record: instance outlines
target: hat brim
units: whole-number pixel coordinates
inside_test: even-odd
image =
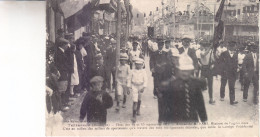
[[[183,40],[188,39],[189,40],[193,40],[191,38],[185,37],[181,39]]]

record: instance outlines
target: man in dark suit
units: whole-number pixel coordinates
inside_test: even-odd
[[[250,48],[251,52],[252,53],[247,54],[245,58],[242,66],[243,72],[245,72],[245,82],[243,94],[243,101],[247,103],[248,91],[251,80],[253,82],[254,90],[254,101],[253,99],[254,104],[258,104],[258,95],[259,89],[258,91],[259,85],[259,62],[258,43],[256,44],[252,43]]]
[[[163,39],[158,39],[158,51],[156,51],[150,55],[150,67],[152,74],[152,75],[154,78],[154,97],[157,98],[158,98],[158,103],[159,119],[159,123],[163,122],[165,118],[165,116],[164,116],[166,108],[165,107],[165,101],[163,95],[163,91],[159,89],[160,87],[160,83],[170,78],[171,76],[172,69],[170,65],[170,63],[167,52],[163,51],[164,42]]]
[[[183,54],[179,56],[179,58],[177,68],[177,72],[176,79],[172,79],[165,94],[167,95],[168,105],[167,103],[168,109],[168,110],[166,114],[166,123],[191,122],[199,122],[199,119],[202,123],[203,122],[207,121],[207,115],[203,97],[202,93],[202,89],[205,88],[206,84],[205,80],[201,80],[193,77],[193,72],[194,68],[192,59],[186,54]]]
[[[178,48],[180,54],[183,54],[184,53],[188,55],[192,58],[194,67],[195,67],[194,71],[195,75],[197,70],[198,70],[198,60],[196,55],[196,51],[194,49],[190,48],[190,43],[192,38],[190,37],[192,36],[186,35],[184,37],[183,35],[182,42],[182,46],[179,45]]]
[[[236,51],[236,42],[234,41],[230,41],[227,47],[227,51],[223,52],[220,56],[219,60],[221,64],[221,82],[220,93],[221,101],[224,101],[225,93],[225,88],[228,80],[229,87],[229,90],[230,104],[233,105],[238,103],[238,101],[235,101],[235,83],[237,75],[238,65],[238,54]]]
[[[66,51],[69,47],[69,41],[66,41],[68,40],[62,38],[60,42],[60,45],[57,50],[55,54],[55,58],[54,59],[55,64],[60,74],[60,77],[58,81],[69,81],[70,77],[69,76],[70,69],[68,55],[67,57]],[[61,94],[62,104],[64,105],[63,110],[67,110],[69,109],[68,105],[69,97],[67,90],[66,92]]]
[[[104,57],[104,63],[106,75],[105,80],[106,87],[107,87],[109,91],[115,91],[116,83],[115,79],[116,65],[116,40],[112,39],[111,40],[111,44],[107,45],[106,44],[107,48],[106,53]],[[111,86],[111,76],[112,78],[112,89]]]

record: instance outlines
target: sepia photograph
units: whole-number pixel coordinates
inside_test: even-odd
[[[46,63],[45,124],[46,136],[154,136],[232,136],[255,137],[259,136],[259,0],[253,0],[46,0]]]

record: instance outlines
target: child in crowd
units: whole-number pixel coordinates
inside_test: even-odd
[[[123,94],[123,106],[121,107],[125,108],[126,107],[125,102],[126,104],[127,94],[127,81],[129,78],[130,72],[130,68],[128,64],[127,63],[128,59],[128,55],[125,53],[121,53],[120,58],[120,65],[117,67],[116,72],[117,90],[118,94],[116,95],[118,96],[117,99],[117,105],[116,110],[119,111],[120,107],[119,108],[120,104],[120,99]]]
[[[135,69],[133,69],[127,84],[127,87],[132,90],[133,100],[133,118],[131,119],[134,124],[136,121],[136,115],[140,115],[140,110],[142,94],[145,90],[147,86],[147,77],[146,72],[143,68],[144,62],[144,60],[140,58],[138,58],[135,62]]]
[[[112,107],[113,105],[113,101],[111,96],[106,92],[102,88],[104,79],[100,76],[95,76],[90,80],[91,88],[89,92],[86,95],[82,103],[80,111],[80,121],[82,122],[87,114],[87,122],[90,123],[96,123],[102,125],[106,124],[107,110],[107,109]]]

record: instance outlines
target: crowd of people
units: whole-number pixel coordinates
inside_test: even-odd
[[[252,80],[254,88],[254,97],[253,102],[258,105],[258,83],[259,63],[258,42],[248,42],[239,47],[235,41],[221,42],[217,48],[213,47],[212,41],[204,39],[194,41],[190,36],[184,35],[181,39],[177,41],[171,38],[165,38],[161,37],[155,38],[142,37],[144,38],[131,37],[127,40],[123,38],[126,44],[121,44],[119,65],[116,67],[116,36],[112,34],[108,36],[91,33],[83,33],[79,39],[74,40],[74,35],[70,33],[65,34],[62,29],[58,29],[58,36],[56,40],[53,61],[47,65],[47,78],[46,82],[47,100],[47,110],[56,113],[60,111],[67,111],[71,105],[69,98],[77,98],[87,92],[80,108],[80,122],[87,116],[87,122],[92,122],[104,124],[106,123],[107,110],[113,106],[113,99],[110,93],[116,93],[113,95],[116,102],[116,111],[121,111],[121,107],[126,109],[127,96],[132,93],[133,111],[132,122],[137,122],[137,115],[141,115],[140,110],[142,99],[142,93],[147,90],[148,82],[145,68],[150,66],[150,71],[152,72],[154,87],[153,93],[158,102],[159,123],[190,122],[207,121],[207,115],[203,97],[201,92],[208,89],[209,97],[209,104],[215,105],[213,93],[213,76],[217,77],[221,76],[220,101],[224,101],[226,84],[228,81],[229,87],[229,96],[230,104],[234,105],[238,103],[235,98],[235,81],[239,79],[243,93],[243,101],[247,103],[248,92],[249,86]],[[145,67],[145,56],[150,57],[150,65]],[[122,98],[122,105],[120,104]]]

